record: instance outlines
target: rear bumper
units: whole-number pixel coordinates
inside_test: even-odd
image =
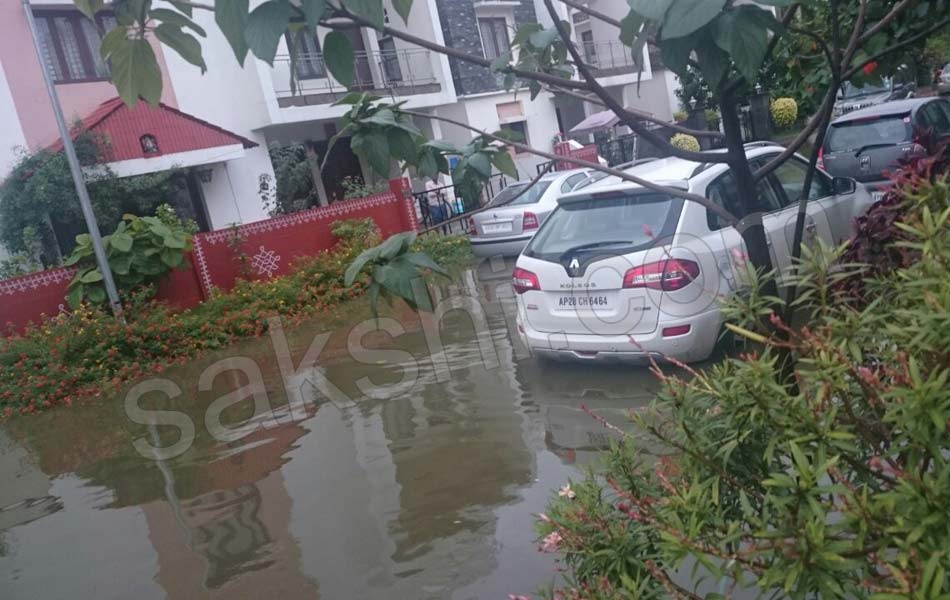
[[[515,256],[521,253],[534,234],[528,234],[514,237],[496,238],[489,238],[474,236],[469,237],[472,249],[474,255],[479,257],[504,256]]]
[[[539,332],[527,325],[519,312],[517,321],[518,329],[524,343],[535,355],[556,360],[564,360],[584,362],[642,364],[649,363],[651,359],[661,362],[668,357],[687,363],[704,360],[713,352],[719,335],[721,324],[721,311],[717,308],[700,314],[685,318],[662,318],[654,332],[648,334],[624,335],[571,334]],[[687,334],[671,337],[663,337],[662,329],[689,324],[691,329]]]

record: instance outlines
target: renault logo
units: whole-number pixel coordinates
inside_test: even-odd
[[[575,276],[580,267],[580,264],[577,258],[573,258],[569,264],[569,269],[572,276]]]

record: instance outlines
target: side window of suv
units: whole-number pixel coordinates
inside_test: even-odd
[[[561,190],[562,193],[566,193],[572,191],[577,184],[587,177],[587,173],[579,173],[569,177],[562,183]]]
[[[706,197],[716,204],[724,208],[739,219],[744,215],[741,206],[738,201],[738,193],[735,179],[731,171],[727,171],[711,183],[707,188]],[[765,212],[773,212],[781,209],[782,205],[773,187],[766,178],[759,181],[756,186],[756,196],[757,210]],[[707,208],[707,223],[711,231],[718,230],[729,225],[727,221]]]
[[[797,202],[803,190],[807,172],[807,166],[797,159],[792,158],[777,168],[773,174],[779,186],[784,192],[783,206],[787,206]],[[816,171],[809,193],[809,200],[815,200],[833,195],[833,190],[831,182],[822,172]]]
[[[928,104],[920,109],[922,129],[931,129],[933,134],[938,136],[950,133],[950,117],[942,109],[939,100]]]

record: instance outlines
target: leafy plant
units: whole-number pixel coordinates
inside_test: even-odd
[[[373,314],[378,313],[378,301],[381,296],[388,301],[393,297],[402,298],[412,309],[432,312],[433,308],[432,300],[424,277],[427,270],[448,277],[448,272],[423,252],[414,252],[409,250],[416,238],[416,232],[405,232],[392,236],[382,243],[361,253],[349,266],[345,272],[344,285],[351,286],[365,270],[370,274],[370,282],[367,289]]]
[[[785,97],[773,100],[770,107],[770,110],[773,122],[779,129],[786,129],[794,125],[798,118],[798,106],[796,102],[793,98]]]
[[[282,145],[273,143],[268,146],[269,154],[274,171],[273,179],[269,174],[260,174],[258,193],[266,210],[270,216],[288,214],[309,208],[319,203],[319,199],[313,179],[313,162],[315,158],[308,155],[306,148],[303,144]]]
[[[621,441],[606,453],[604,471],[564,487],[537,524],[544,550],[561,554],[568,568],[563,597],[581,598],[725,596],[740,587],[759,595],[798,598],[940,598],[950,594],[950,530],[944,513],[950,500],[950,436],[950,345],[950,181],[945,173],[900,187],[903,209],[893,227],[902,235],[889,243],[912,252],[916,260],[891,263],[895,270],[869,269],[855,276],[856,266],[840,262],[841,250],[818,246],[805,253],[796,275],[805,292],[797,300],[810,320],[800,329],[781,322],[779,298],[751,303],[740,296],[726,303],[731,315],[749,315],[754,322],[763,310],[775,327],[760,334],[734,325],[756,348],[704,370],[673,374],[654,368],[664,385],[655,404],[631,414],[637,433],[628,434],[601,420]],[[852,303],[840,280],[863,276],[873,299],[870,303]],[[777,353],[786,350],[798,357],[791,384],[785,379]]]
[[[686,150],[697,151],[701,149],[698,139],[691,135],[681,133],[677,133],[671,137],[670,141],[673,146],[679,148]]]
[[[183,264],[185,253],[191,249],[191,235],[186,225],[179,221],[172,211],[164,210],[158,216],[140,217],[126,214],[113,233],[102,238],[117,288],[125,292],[156,282],[169,271]],[[108,298],[103,283],[103,274],[96,264],[91,238],[87,233],[76,237],[77,246],[64,263],[68,266],[78,265],[78,271],[69,286],[68,300],[71,306],[78,307],[84,300],[94,304],[102,304]]]
[[[360,177],[355,177],[347,176],[342,179],[340,183],[344,191],[344,198],[347,199],[361,198],[389,190],[388,182],[378,181],[373,184],[368,184]]]

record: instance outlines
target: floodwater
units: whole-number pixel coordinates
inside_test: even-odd
[[[508,598],[508,594],[529,594],[555,580],[555,558],[538,552],[533,520],[553,492],[593,462],[612,436],[582,409],[583,405],[621,424],[628,409],[648,403],[658,384],[645,368],[544,365],[527,356],[514,334],[509,268],[483,263],[443,292],[478,299],[483,307],[475,321],[460,311],[449,312],[440,323],[441,346],[427,341],[426,329],[410,315],[401,315],[406,332],[392,337],[380,331],[367,335],[365,346],[409,352],[395,362],[383,356],[353,358],[344,351],[351,324],[368,316],[365,306],[349,307],[336,321],[285,328],[295,370],[317,334],[332,332],[316,367],[283,379],[270,337],[253,340],[161,375],[181,388],[181,396],[169,399],[156,391],[141,397],[141,408],[171,410],[195,424],[194,440],[180,456],[155,460],[147,445],[167,446],[179,440],[180,425],[155,424],[156,413],[133,422],[124,409],[125,394],[29,418],[19,418],[0,426],[0,596],[5,600],[24,598]],[[255,364],[264,383],[256,397],[274,410],[264,419],[246,393],[255,377]],[[247,357],[241,367],[208,378],[207,368],[227,357]],[[289,406],[298,388],[305,404]],[[367,397],[368,382],[385,386]]]

